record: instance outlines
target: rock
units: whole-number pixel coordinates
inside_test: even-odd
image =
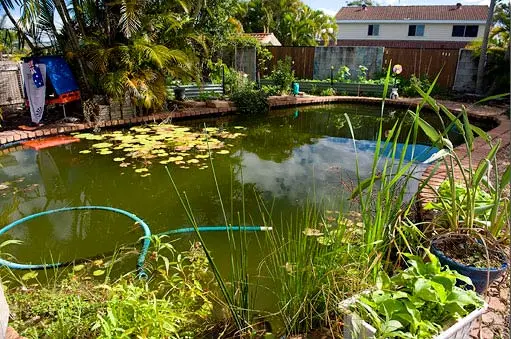
[[[212,108],[229,108],[230,106],[228,101],[220,100],[211,100],[206,102],[206,106]]]

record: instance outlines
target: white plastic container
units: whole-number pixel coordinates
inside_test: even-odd
[[[470,331],[472,326],[477,320],[488,308],[488,304],[486,303],[480,308],[475,310],[463,318],[458,320],[457,322],[434,337],[434,339],[470,339]],[[355,313],[345,314],[344,319],[344,327],[343,334],[345,339],[376,339],[376,329],[372,326],[363,320]],[[339,306],[342,309],[346,310],[355,301],[356,296],[342,302]],[[361,293],[364,294],[369,292],[367,291]]]

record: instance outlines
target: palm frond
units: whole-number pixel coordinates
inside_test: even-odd
[[[120,15],[119,26],[125,37],[129,38],[139,30],[141,26],[140,14],[141,12],[139,6],[141,6],[137,0],[123,0],[120,10]]]

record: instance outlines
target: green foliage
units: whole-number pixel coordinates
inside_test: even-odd
[[[263,85],[261,89],[267,96],[273,96],[280,95],[280,92],[278,87],[273,85]]]
[[[354,308],[359,315],[377,330],[376,336],[380,338],[432,338],[443,329],[452,325],[459,319],[467,315],[474,310],[482,307],[485,301],[474,291],[461,288],[455,285],[457,280],[462,280],[467,286],[472,286],[470,279],[446,268],[442,268],[437,258],[427,251],[429,262],[425,262],[419,256],[408,255],[408,268],[389,279],[383,272],[379,277],[376,290],[359,296]]]
[[[358,81],[362,83],[367,80],[367,73],[368,69],[367,67],[363,65],[359,65],[357,72],[358,74]]]
[[[274,292],[280,308],[280,316],[284,324],[287,336],[310,333],[314,328],[328,327],[331,334],[340,330],[335,326],[340,319],[336,319],[338,302],[354,291],[360,291],[368,286],[366,282],[368,259],[362,251],[360,233],[360,217],[356,212],[348,215],[332,211],[319,212],[313,204],[309,204],[295,216],[283,220],[274,227],[274,232],[267,232],[267,239],[271,252],[260,265],[262,272],[268,273],[276,287]],[[264,223],[275,225],[270,215],[265,215]],[[268,211],[260,199],[261,210]]]
[[[195,100],[200,101],[206,101],[218,99],[222,98],[222,94],[212,91],[203,91],[205,92],[200,92],[198,96]]]
[[[501,176],[498,165],[496,155],[500,147],[500,142],[494,143],[484,131],[470,123],[468,117],[466,109],[462,107],[462,111],[457,117],[443,105],[438,103],[430,97],[431,88],[426,94],[417,86],[416,90],[424,97],[421,105],[428,103],[439,116],[445,118],[449,124],[442,123],[444,130],[439,132],[426,122],[419,118],[419,126],[436,146],[442,148],[435,157],[442,160],[442,164],[446,170],[447,178],[438,190],[432,187],[437,199],[436,203],[427,205],[428,209],[435,209],[440,212],[439,224],[454,232],[467,231],[475,231],[482,228],[486,230],[497,239],[506,240],[508,235],[501,233],[507,223],[508,218],[509,200],[504,196],[504,192],[511,179],[511,169],[509,164]],[[483,159],[476,164],[473,159],[474,141],[476,135],[485,141],[489,150]],[[451,129],[455,129],[462,134],[465,142],[463,156],[459,154],[446,135]]]
[[[336,92],[334,88],[327,88],[323,90],[322,90],[319,95],[322,96],[335,96],[336,94]]]
[[[403,131],[406,137],[400,141],[404,120],[397,121],[391,129],[384,134],[383,129],[382,118],[378,131],[372,165],[367,179],[361,179],[358,163],[358,154],[355,141],[357,186],[352,194],[352,198],[358,200],[359,208],[363,218],[365,252],[374,261],[373,272],[374,279],[382,266],[385,270],[390,270],[399,265],[401,258],[399,253],[408,252],[413,253],[417,250],[416,246],[423,237],[422,233],[413,222],[408,219],[410,210],[415,203],[414,197],[406,198],[408,184],[412,178],[417,165],[404,159],[405,153],[415,145],[417,138],[418,125],[419,119],[415,118],[411,126],[407,131]],[[386,97],[390,83],[390,76],[391,66],[389,65],[385,81],[383,96]],[[356,139],[349,116],[345,114],[349,124],[353,140]],[[417,118],[422,107],[418,105],[416,114]],[[385,102],[383,100],[381,114],[383,115]],[[393,260],[389,258],[396,253],[398,257]],[[398,150],[398,143],[403,147]]]
[[[410,97],[414,97],[421,96],[415,88],[420,88],[423,92],[427,92],[431,85],[431,81],[427,76],[423,75],[420,78],[412,74],[409,79],[406,79],[399,77],[398,80],[401,84],[400,89],[400,93],[404,96]],[[433,87],[431,95],[437,94],[439,91],[439,87]]]
[[[276,65],[270,76],[268,78],[272,83],[273,85],[277,87],[281,94],[287,94],[291,90],[291,86],[295,78],[294,75],[294,70],[292,70],[292,61],[290,57],[287,57],[283,60],[278,60]]]
[[[263,114],[267,113],[269,108],[268,101],[268,92],[262,90],[258,90],[253,88],[252,83],[237,89],[230,95],[230,99],[235,103],[238,112],[242,114]]]
[[[340,67],[337,73],[336,78],[339,82],[346,82],[350,80],[351,79],[351,75],[350,68],[347,66],[345,65]]]
[[[313,10],[301,1],[291,0],[277,0],[273,1],[257,0],[239,1],[236,17],[243,26],[244,31],[249,33],[270,32],[274,34],[284,46],[315,46],[319,43],[316,38],[319,37],[323,41],[324,45],[328,45],[329,41],[336,39],[337,26],[334,18],[326,14],[320,10]]]
[[[48,281],[43,284],[38,281],[37,274],[30,276],[25,275],[20,279],[11,271],[8,277],[17,280],[6,292],[13,319],[12,325],[24,336],[31,338],[97,338],[130,337],[160,338],[163,332],[168,338],[196,337],[207,329],[212,313],[212,303],[203,284],[210,280],[207,262],[200,246],[193,246],[190,251],[177,253],[173,247],[162,238],[154,236],[151,240],[153,245],[151,259],[146,263],[150,278],[146,281],[136,280],[134,275],[129,274],[111,282],[112,265],[124,258],[115,256],[106,262],[99,260],[75,266],[67,272],[54,272],[56,276],[50,276],[51,272],[44,272]],[[9,286],[4,276],[3,282]]]

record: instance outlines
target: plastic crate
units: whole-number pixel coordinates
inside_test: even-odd
[[[475,310],[463,318],[458,320],[457,322],[434,337],[434,339],[470,339],[470,331],[472,326],[477,320],[488,308],[488,304],[486,303],[480,308]],[[376,338],[376,329],[372,326],[363,320],[355,313],[345,314],[344,319],[344,327],[343,334],[345,339],[372,339]],[[342,302],[339,306],[342,309],[346,310],[356,300],[356,296]],[[368,293],[367,291],[362,293]]]

